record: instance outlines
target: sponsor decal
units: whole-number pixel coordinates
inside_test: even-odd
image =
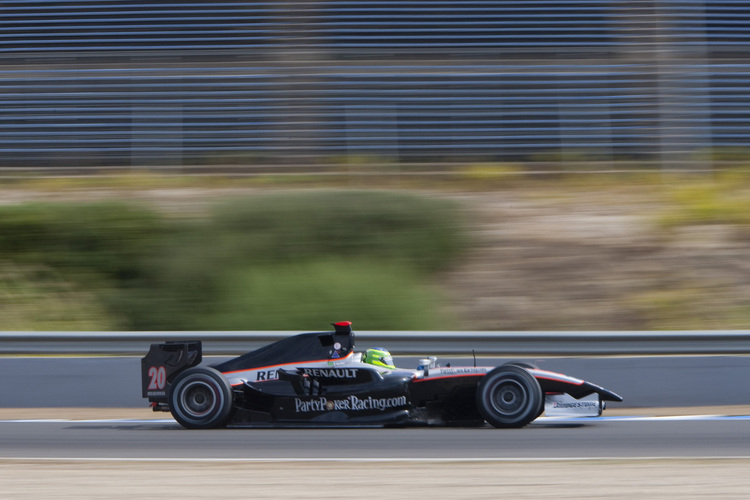
[[[572,408],[593,408],[598,409],[598,403],[593,401],[575,401],[571,402],[553,401],[553,408],[565,409]]]
[[[488,368],[484,367],[458,367],[456,368],[440,368],[436,374],[440,376],[455,375],[477,374],[486,373]]]
[[[374,397],[361,398],[351,395],[344,399],[330,400],[324,397],[307,400],[295,398],[295,413],[309,413],[331,411],[366,411],[373,410],[384,411],[390,408],[396,408],[408,405],[406,396],[391,397],[385,398],[372,398]]]
[[[255,381],[261,381],[274,380],[278,378],[278,374],[276,369],[272,369],[268,370],[258,370],[256,373],[256,377]]]
[[[164,391],[148,391],[147,394],[147,396],[151,397],[152,396],[166,396],[166,392]]]
[[[314,377],[327,378],[352,379],[356,378],[358,370],[350,368],[302,368],[304,374]]]
[[[347,363],[347,361],[343,359],[336,361],[330,360],[326,363],[328,367],[329,366],[339,366],[346,365]]]
[[[332,355],[331,353],[331,358],[338,359],[336,358],[340,358],[340,355],[338,351],[333,351]]]
[[[338,351],[340,350],[342,346],[341,345],[339,342],[336,342],[333,347],[334,347],[335,350]]]

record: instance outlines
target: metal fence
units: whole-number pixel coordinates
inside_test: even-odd
[[[454,355],[553,356],[687,355],[750,354],[750,331],[673,331],[655,332],[633,331],[609,332],[461,332],[387,331],[356,331],[357,346],[383,345],[396,355]],[[144,355],[150,344],[173,340],[202,340],[205,354],[241,354],[297,333],[280,331],[230,332],[195,332],[0,332],[0,355],[80,354],[115,355]]]
[[[424,0],[191,1],[109,2],[10,0],[0,5],[0,168],[45,170],[90,167],[175,167],[239,165],[251,172],[256,166],[321,171],[324,166],[367,162],[408,166],[518,160],[551,161],[568,158],[601,162],[606,166],[630,162],[689,167],[709,149],[744,148],[750,141],[750,4],[741,1],[595,0],[566,1]]]

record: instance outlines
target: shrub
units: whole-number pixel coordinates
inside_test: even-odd
[[[260,195],[231,201],[218,206],[212,218],[213,224],[209,231],[231,247],[231,257],[242,262],[293,262],[303,259],[337,256],[359,257],[366,256],[381,260],[395,261],[428,272],[440,269],[457,256],[465,245],[461,230],[460,213],[456,205],[448,201],[393,192],[377,191],[337,191],[323,190]]]
[[[140,269],[140,259],[151,250],[159,239],[163,237],[165,228],[160,219],[154,212],[123,203],[106,202],[89,204],[31,204],[3,207],[0,211],[0,258],[23,262],[41,263],[52,266],[63,272],[69,270],[74,273],[84,270],[100,273],[118,281],[126,280],[136,276]]]
[[[404,194],[367,191],[310,191],[259,195],[220,203],[208,218],[172,219],[126,203],[59,204],[33,204],[0,208],[0,260],[15,266],[49,269],[73,290],[87,292],[67,295],[64,303],[69,306],[76,296],[86,298],[80,309],[96,316],[96,324],[127,330],[169,330],[279,328],[300,329],[346,317],[370,328],[437,328],[444,325],[438,295],[424,284],[432,273],[449,265],[467,242],[461,234],[458,206],[445,201]],[[20,279],[34,289],[40,288],[28,276]],[[60,325],[74,324],[62,317]],[[29,322],[29,329],[41,323]],[[41,307],[41,300],[31,302]]]
[[[203,329],[212,329],[216,324],[231,330],[291,330],[320,328],[337,320],[354,320],[358,329],[449,329],[455,325],[443,310],[441,299],[437,292],[422,284],[410,269],[385,263],[366,260],[326,259],[304,263],[291,263],[260,267],[251,266],[222,278],[220,299],[215,312],[195,321]]]

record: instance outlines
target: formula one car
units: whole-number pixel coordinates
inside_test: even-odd
[[[435,357],[420,360],[417,370],[396,369],[388,352],[380,348],[355,353],[351,322],[334,323],[335,331],[298,334],[235,358],[210,366],[201,366],[202,346],[201,341],[176,341],[153,345],[142,361],[142,396],[148,399],[154,411],[170,411],[176,421],[186,428],[242,427],[391,426],[426,425],[479,426],[487,422],[497,428],[522,427],[543,414],[562,416],[599,416],[607,401],[623,401],[617,394],[586,381],[513,361],[497,367],[466,366],[440,368]]]

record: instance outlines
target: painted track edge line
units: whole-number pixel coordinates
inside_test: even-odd
[[[740,420],[750,420],[750,415],[704,414],[706,415],[688,415],[654,416],[643,415],[623,416],[577,417],[540,417],[530,424],[531,426],[550,424],[610,422],[633,422],[652,421],[659,422],[682,421]],[[35,419],[0,419],[0,424],[7,423],[34,423],[38,424],[61,423],[77,424],[94,423],[99,423],[164,424],[177,423],[173,418],[157,419],[121,419],[117,418],[109,419],[76,419],[54,418],[37,418]]]
[[[157,458],[143,457],[0,457],[0,462],[20,461],[39,462],[170,462],[197,463],[245,463],[338,462],[379,463],[388,462],[411,463],[425,462],[434,463],[469,462],[571,462],[580,461],[584,462],[595,461],[691,461],[707,460],[714,461],[739,460],[750,460],[750,455],[733,456],[643,456],[621,457],[612,456],[590,457],[457,457],[453,458],[445,457],[440,458],[420,457],[409,458],[399,457],[344,457],[336,458],[332,457],[322,458],[202,458],[168,457]]]

